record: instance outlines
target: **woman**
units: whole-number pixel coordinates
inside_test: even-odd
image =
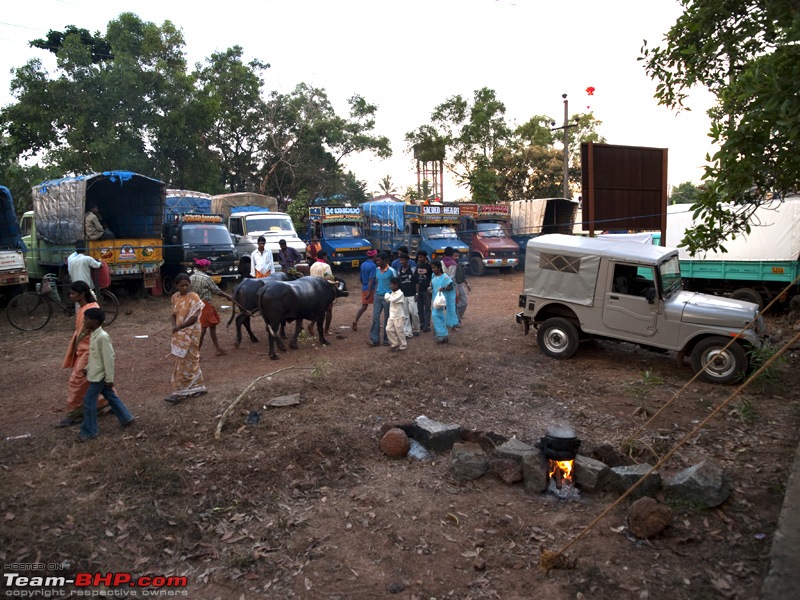
[[[90,308],[99,308],[90,286],[83,280],[73,282],[70,286],[69,297],[76,307],[75,324],[75,330],[63,361],[62,368],[72,368],[68,383],[67,417],[58,423],[58,427],[65,427],[80,424],[83,418],[83,398],[89,387],[89,382],[86,377],[85,370],[88,364],[90,340],[89,332],[84,330],[84,315],[86,310]],[[108,405],[104,398],[98,404],[98,409]]]
[[[440,290],[446,298],[446,308],[437,307],[432,303],[432,318],[436,340],[437,343],[448,343],[448,329],[458,325],[458,319],[456,313],[456,300],[455,285],[453,281],[443,270],[441,261],[436,260],[431,263],[432,275],[431,283],[432,297],[434,300]]]
[[[197,294],[191,291],[191,283],[188,275],[181,273],[176,276],[174,281],[178,291],[171,296],[172,308],[172,328],[171,353],[177,357],[175,368],[172,377],[173,393],[164,400],[175,405],[186,398],[198,396],[207,393],[200,367],[199,343],[201,331],[199,319],[205,304]]]

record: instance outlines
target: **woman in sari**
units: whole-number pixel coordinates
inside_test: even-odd
[[[446,300],[446,307],[437,307],[432,303],[432,318],[436,340],[437,343],[449,343],[448,329],[458,325],[458,320],[456,312],[456,298],[455,285],[453,281],[443,270],[441,261],[436,260],[431,263],[432,275],[431,283],[432,295],[434,301],[437,295],[441,291]]]
[[[69,298],[76,305],[75,330],[63,361],[62,368],[72,368],[68,382],[67,415],[57,426],[64,427],[79,424],[83,421],[83,398],[89,387],[89,382],[86,377],[85,372],[89,360],[90,332],[84,331],[84,312],[90,308],[99,308],[90,286],[85,281],[77,280],[70,285]],[[103,399],[98,402],[98,410],[107,406],[107,401]]]
[[[175,405],[186,398],[199,396],[207,392],[200,367],[199,343],[201,331],[199,320],[204,304],[198,295],[191,291],[190,278],[184,272],[175,277],[177,292],[171,296],[172,308],[172,329],[171,352],[177,359],[172,377],[173,393],[164,400]]]

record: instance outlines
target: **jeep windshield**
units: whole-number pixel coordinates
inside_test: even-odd
[[[429,226],[421,228],[420,234],[423,240],[442,239],[458,239],[454,228],[446,226]]]
[[[266,214],[264,215],[253,215],[246,218],[248,233],[252,236],[260,234],[267,234],[271,233],[282,234],[288,232],[293,234],[294,230],[291,220],[288,216],[278,216]]]
[[[185,224],[182,229],[182,237],[183,243],[191,245],[226,245],[230,246],[232,243],[231,237],[227,229],[224,225],[210,224]]]
[[[659,273],[664,297],[668,297],[673,293],[681,289],[681,276],[678,256],[674,256],[659,265]]]
[[[337,224],[333,225],[323,225],[323,237],[327,239],[346,238],[354,237],[359,238],[363,237],[359,226],[354,224]]]
[[[507,237],[506,232],[502,225],[499,223],[477,223],[477,236],[483,238],[503,238]]]

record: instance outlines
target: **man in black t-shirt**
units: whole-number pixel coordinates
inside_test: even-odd
[[[431,266],[426,251],[420,250],[417,254],[416,259],[417,263],[416,268],[416,272],[418,280],[417,303],[419,319],[422,332],[430,332],[431,318],[431,300],[428,291],[430,287],[432,275]]]
[[[409,254],[400,254],[398,258],[400,268],[398,272],[398,276],[400,280],[400,288],[404,295],[404,309],[405,315],[404,332],[407,338],[420,335],[420,321],[418,313],[417,299],[418,287],[418,279],[416,269],[411,266]]]

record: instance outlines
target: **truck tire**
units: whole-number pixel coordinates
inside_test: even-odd
[[[569,358],[577,351],[580,339],[578,328],[570,321],[564,318],[558,317],[554,317],[546,320],[538,327],[537,338],[537,342],[542,352],[549,357],[556,359],[565,359]]]
[[[740,343],[734,341],[727,349],[723,350],[731,339],[719,336],[712,336],[703,339],[692,349],[691,360],[692,369],[696,373],[700,372],[700,379],[710,383],[730,384],[744,377],[748,368],[748,358],[745,350]]]
[[[167,296],[171,296],[175,290],[174,278],[172,275],[164,273],[162,276],[162,286],[163,294]]]
[[[472,257],[469,262],[469,273],[471,276],[478,277],[483,276],[485,272],[485,265],[480,257]]]
[[[731,294],[731,298],[734,299],[750,302],[758,305],[759,310],[763,308],[764,302],[763,298],[759,292],[751,288],[741,288],[734,290]]]

